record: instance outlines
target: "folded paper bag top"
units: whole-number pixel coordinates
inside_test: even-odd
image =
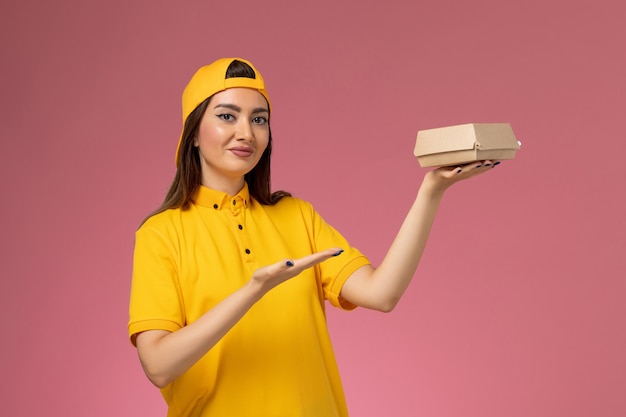
[[[513,159],[517,150],[521,148],[509,123],[472,123],[418,131],[414,153],[422,167],[436,167],[458,165],[484,160],[500,160]]]

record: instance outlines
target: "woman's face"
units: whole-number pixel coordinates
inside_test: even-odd
[[[269,110],[267,101],[260,93],[252,89],[244,88],[233,88],[214,94],[202,118],[194,144],[199,150],[202,175],[202,185],[234,195],[243,185],[244,175],[252,170],[259,161],[269,142]]]

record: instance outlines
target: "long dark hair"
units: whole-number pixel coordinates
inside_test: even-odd
[[[175,176],[163,202],[159,208],[149,215],[146,219],[169,209],[176,208],[187,209],[195,192],[201,184],[202,177],[199,150],[194,145],[194,138],[197,134],[202,118],[211,100],[212,96],[202,102],[187,118],[185,122],[179,151]],[[291,195],[285,191],[271,192],[271,172],[270,167],[272,143],[272,137],[270,128],[268,144],[258,163],[249,173],[245,174],[244,178],[248,185],[251,196],[260,203],[266,205],[275,205],[281,198]],[[254,70],[244,62],[234,60],[228,67],[225,78],[243,77],[248,78],[256,78]]]

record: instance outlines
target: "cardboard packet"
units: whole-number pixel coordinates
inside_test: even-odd
[[[509,123],[471,123],[418,131],[414,152],[421,167],[437,167],[462,165],[476,161],[489,160],[504,160],[513,159],[521,144],[516,138]]]

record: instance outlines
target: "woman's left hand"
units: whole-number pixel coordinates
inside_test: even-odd
[[[454,184],[460,181],[471,178],[486,172],[492,169],[500,163],[500,161],[494,160],[486,160],[474,162],[464,165],[438,168],[426,174],[424,178],[424,183],[428,184],[434,190],[442,192]]]

